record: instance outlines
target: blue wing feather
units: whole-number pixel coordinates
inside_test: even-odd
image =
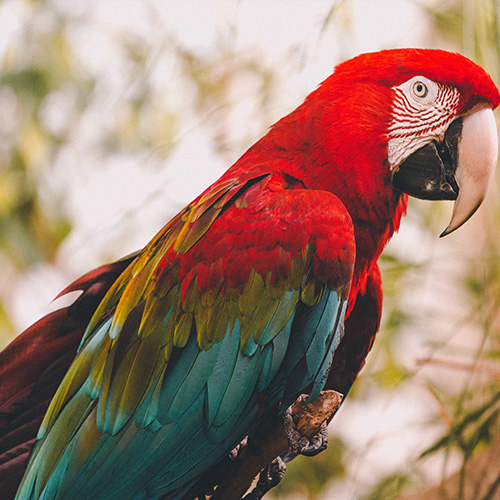
[[[232,330],[228,329],[225,336],[221,342],[221,348],[220,353],[211,376],[207,383],[207,398],[206,402],[207,414],[207,427],[211,428],[220,406],[221,402],[230,380],[236,360],[239,347],[239,337],[238,324],[236,323]]]
[[[197,353],[195,361],[181,382],[177,381],[177,385],[176,392],[172,395],[167,392],[172,389],[166,383],[161,396],[170,399],[171,403],[166,412],[164,417],[160,416],[158,418],[159,422],[166,423],[176,420],[181,417],[185,410],[189,407],[193,400],[197,398],[204,389],[212,373],[221,348],[221,342],[216,343],[209,349],[205,351],[200,351],[197,344],[196,337],[192,336],[188,342],[194,345],[192,348],[186,346],[188,351],[193,350]],[[178,365],[184,365],[180,361]],[[175,380],[172,375],[171,379]]]
[[[314,268],[307,254],[314,251],[315,241],[324,237],[324,229],[343,223],[348,235],[352,227],[342,205],[333,195],[300,190],[292,195],[280,190],[262,197],[269,207],[260,209],[271,222],[274,215],[283,217],[282,225],[291,223],[283,206],[295,210],[297,206],[315,207],[301,219],[305,231],[313,227],[322,229],[294,258],[302,264],[270,263],[272,270],[262,274],[236,309],[230,305],[240,291],[236,286],[213,302],[215,309],[207,315],[194,311],[200,300],[194,272],[184,284],[168,274],[170,268],[156,281],[147,284],[148,293],[157,292],[165,311],[145,306],[155,295],[145,297],[131,285],[134,277],[121,278],[114,292],[130,289],[132,296],[125,298],[128,316],[112,293],[109,298],[112,310],[98,309],[103,316],[89,329],[69,375],[56,395],[58,399],[37,446],[16,499],[99,498],[122,500],[156,499],[193,481],[223,457],[247,435],[255,424],[257,414],[264,410],[283,411],[307,388],[313,399],[322,389],[333,353],[340,339],[350,282],[328,282],[339,276],[339,268],[350,281],[354,259],[353,250],[342,251],[348,261],[344,263],[328,254],[325,261],[316,259]],[[141,257],[147,271],[136,276],[154,275],[148,258],[164,243],[160,236]],[[301,293],[311,282],[318,296],[314,306],[303,303]],[[226,333],[208,330],[207,324],[227,327]],[[177,347],[172,347],[173,329],[180,332]],[[248,244],[248,235],[240,230],[241,248]],[[291,257],[284,245],[278,255]],[[314,278],[316,268],[328,278]],[[251,324],[260,320],[261,324],[252,332]],[[287,265],[295,270],[286,277]],[[151,316],[144,319],[144,310],[150,311]],[[251,231],[258,243],[261,236]],[[213,303],[206,297],[205,307]],[[154,255],[155,266],[161,259]],[[269,243],[269,251],[278,246]],[[274,277],[274,264],[279,274]],[[337,266],[331,273],[328,266]],[[174,288],[167,288],[172,280]]]

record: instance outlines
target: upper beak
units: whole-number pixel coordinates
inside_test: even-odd
[[[440,236],[448,235],[467,221],[474,213],[483,201],[494,174],[498,152],[498,137],[493,112],[490,108],[483,108],[467,116],[458,118],[451,123],[441,143],[431,142],[408,157],[393,174],[393,186],[402,191],[421,199],[446,199],[455,200],[451,221]]]

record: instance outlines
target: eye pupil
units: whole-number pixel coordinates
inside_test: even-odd
[[[414,88],[414,92],[417,97],[424,97],[427,95],[428,91],[427,86],[422,82],[419,81],[414,84],[413,90]]]

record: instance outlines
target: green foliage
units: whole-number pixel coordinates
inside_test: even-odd
[[[207,121],[215,150],[222,154],[234,146],[232,127],[227,118],[235,104],[230,92],[239,79],[253,80],[252,92],[260,97],[249,118],[258,135],[270,124],[267,113],[276,87],[278,71],[266,65],[259,53],[236,51],[233,31],[201,53],[188,49],[160,25],[149,39],[117,29],[101,33],[114,57],[112,64],[118,64],[113,84],[108,83],[109,75],[100,74],[98,64],[87,58],[81,48],[88,41],[77,36],[92,27],[91,9],[69,9],[62,3],[46,0],[33,2],[19,1],[16,10],[10,10],[9,2],[0,3],[0,12],[19,23],[18,29],[9,34],[4,50],[0,54],[0,106],[2,113],[0,159],[0,258],[4,271],[0,280],[0,310],[9,310],[4,304],[15,281],[19,280],[22,273],[47,262],[55,265],[58,249],[72,229],[73,221],[68,209],[68,200],[76,186],[61,186],[61,178],[70,175],[64,171],[64,158],[80,151],[91,151],[92,156],[77,156],[82,169],[92,175],[101,173],[108,159],[120,155],[148,159],[144,165],[162,164],[181,139],[181,129],[192,130],[193,116],[198,124]],[[0,347],[15,333],[5,314],[0,317]],[[175,68],[170,80],[158,82],[157,74],[168,75],[165,66]],[[256,137],[244,137],[244,148]],[[181,87],[183,98],[176,94]]]
[[[82,79],[70,62],[73,56],[71,48],[65,38],[63,22],[56,12],[47,10],[42,3],[28,5],[32,15],[26,19],[19,35],[6,50],[0,63],[0,104],[13,110],[10,123],[5,124],[3,146],[0,152],[0,243],[0,250],[19,272],[40,262],[53,260],[58,247],[70,230],[69,220],[64,215],[58,215],[60,200],[42,201],[38,194],[43,170],[48,168],[66,139],[65,132],[56,135],[43,121],[43,111],[51,96],[67,85],[71,85],[80,95],[80,100],[85,100],[93,83]],[[41,30],[38,24],[47,13],[50,17],[51,30]]]
[[[271,121],[268,110],[275,94],[278,81],[276,69],[267,66],[253,53],[243,54],[233,49],[234,42],[231,37],[235,35],[230,31],[229,35],[223,38],[221,42],[217,43],[216,50],[209,53],[200,53],[183,47],[177,44],[177,55],[183,66],[183,71],[186,75],[194,91],[194,109],[199,116],[209,115],[214,131],[212,139],[215,151],[222,154],[230,148],[230,130],[228,119],[235,104],[231,91],[238,81],[255,82],[257,99],[249,117],[252,122],[260,124],[259,128],[265,129]]]
[[[43,120],[52,96],[62,89],[69,87],[75,91],[80,102],[84,102],[94,84],[81,75],[72,63],[73,51],[66,39],[65,24],[57,12],[48,8],[44,2],[23,4],[27,13],[21,27],[3,53],[0,60],[0,106],[2,110],[2,135],[0,153],[0,257],[2,261],[4,279],[0,281],[0,307],[1,311],[0,328],[5,338],[13,332],[2,302],[13,283],[5,278],[17,279],[20,273],[42,262],[53,261],[59,246],[71,229],[70,220],[59,210],[63,200],[46,192],[41,196],[45,179],[50,173],[50,166],[61,146],[66,140],[68,131],[54,132]],[[0,7],[9,8],[6,2]]]
[[[433,445],[423,452],[422,457],[429,455],[443,449],[446,450],[453,446],[458,446],[463,453],[465,458],[469,458],[478,447],[487,445],[498,434],[499,428],[500,402],[500,393],[496,392],[491,399],[488,399],[485,403],[474,409],[464,408],[457,412],[455,417],[452,421],[449,431],[443,436]]]
[[[402,472],[398,472],[384,477],[376,484],[368,495],[361,498],[361,500],[394,500],[399,498],[412,487],[415,487],[418,483],[416,478]]]

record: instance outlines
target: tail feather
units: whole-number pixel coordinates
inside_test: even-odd
[[[80,289],[82,293],[73,304],[47,315],[25,331],[0,353],[0,498],[7,500],[13,499],[24,472],[43,417],[56,390],[74,358],[87,325],[97,306],[111,285],[136,256],[135,255],[99,268],[86,274],[63,291],[60,295]]]

